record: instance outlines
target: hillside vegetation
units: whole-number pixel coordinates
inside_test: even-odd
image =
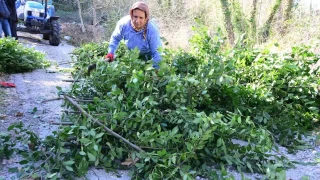
[[[192,27],[199,22],[208,27],[208,32],[211,37],[215,35],[221,29],[224,35],[229,38],[233,37],[232,44],[238,39],[244,36],[248,37],[246,43],[256,46],[262,45],[266,43],[275,42],[279,43],[281,49],[289,49],[294,44],[314,44],[319,38],[319,32],[318,28],[320,19],[319,7],[315,5],[291,0],[274,0],[264,1],[260,0],[248,1],[231,0],[227,1],[223,0],[219,1],[197,0],[190,1],[184,0],[146,0],[149,5],[152,17],[159,27],[164,40],[169,47],[176,48],[180,47],[185,48],[190,48],[189,40],[193,34]],[[108,41],[117,21],[123,16],[127,14],[133,0],[81,1],[81,16],[86,33],[81,32],[81,22],[79,17],[77,1],[68,1],[60,0],[55,2],[62,21],[69,23],[78,22],[78,25],[67,24],[64,30],[68,35],[72,36],[75,44],[94,41],[95,42]],[[308,0],[300,0],[305,2]]]

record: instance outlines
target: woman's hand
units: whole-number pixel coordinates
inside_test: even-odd
[[[114,60],[114,55],[112,53],[108,53],[105,57],[105,60],[108,62],[113,62]]]

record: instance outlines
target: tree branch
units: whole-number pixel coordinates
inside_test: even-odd
[[[129,141],[121,136],[104,125],[99,121],[95,119],[89,114],[79,106],[76,102],[66,95],[64,95],[64,98],[77,108],[81,113],[93,121],[94,124],[98,124],[100,126],[104,128],[104,130],[108,132],[108,133],[121,140],[134,149],[140,152],[145,152],[141,148],[134,144],[133,144]]]

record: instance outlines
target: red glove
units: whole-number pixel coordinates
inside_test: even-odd
[[[105,57],[106,61],[111,62],[113,62],[114,58],[114,55],[112,53],[108,53]]]

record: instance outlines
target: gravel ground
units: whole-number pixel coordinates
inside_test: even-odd
[[[21,121],[35,132],[39,134],[40,138],[44,138],[53,131],[56,127],[50,124],[51,121],[59,121],[61,117],[61,100],[42,103],[43,100],[49,99],[57,97],[57,92],[56,85],[66,89],[69,87],[70,83],[61,80],[70,78],[69,74],[59,70],[70,67],[65,62],[71,61],[69,53],[75,48],[63,42],[58,47],[50,46],[47,41],[43,40],[38,36],[20,33],[19,41],[40,51],[45,52],[47,59],[60,65],[58,69],[54,66],[47,69],[39,69],[29,73],[17,74],[13,74],[6,80],[16,84],[16,88],[5,89],[8,96],[3,103],[5,107],[0,107],[5,109],[6,118],[0,120],[0,131],[4,131],[11,123]],[[315,166],[298,164],[295,169],[291,169],[287,170],[286,180],[298,180],[303,179],[320,180],[320,165],[319,163]],[[280,152],[291,160],[303,163],[315,162],[316,158],[320,158],[320,148],[319,144],[310,149],[299,151],[296,155],[288,154],[285,147],[280,147]],[[78,178],[78,180],[90,179],[91,180],[129,180],[128,171],[118,171],[118,173],[107,173],[102,169],[97,169],[91,168],[85,178]],[[0,178],[9,179],[15,179],[16,175],[8,172],[8,167],[18,166],[19,157],[13,157],[12,159],[4,160],[0,166]],[[263,177],[258,174],[245,174],[245,177],[252,179],[260,179]],[[241,179],[241,175],[229,167],[229,171],[233,174],[236,179]],[[34,108],[38,108],[35,114],[31,113]],[[22,113],[22,116],[16,116],[18,113]],[[237,141],[236,143],[245,143]],[[313,138],[312,142],[316,142]]]

